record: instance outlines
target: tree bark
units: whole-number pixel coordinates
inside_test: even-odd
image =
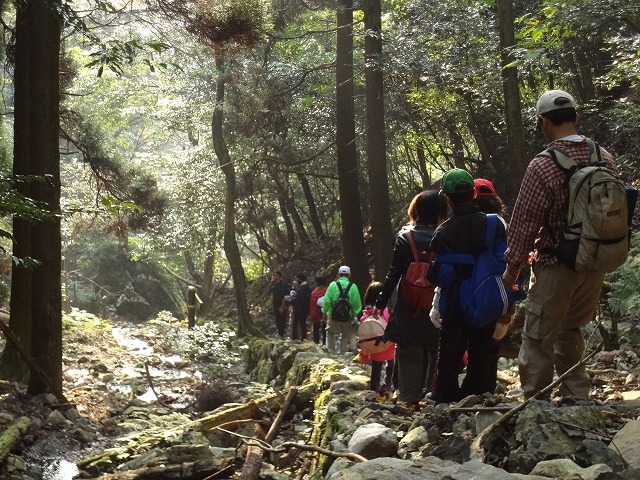
[[[497,6],[500,43],[504,99],[505,103],[505,115],[508,143],[508,161],[510,173],[509,180],[504,184],[507,186],[506,197],[513,198],[517,195],[520,183],[524,175],[527,163],[521,107],[517,66],[504,68],[513,62],[513,56],[509,53],[509,49],[516,44],[514,29],[514,12],[512,0],[497,0]]]
[[[342,240],[345,262],[351,266],[352,278],[362,292],[369,282],[369,276],[363,230],[362,212],[360,206],[360,196],[356,142],[354,105],[353,30],[353,0],[341,0],[337,6],[336,72],[336,133],[337,163],[340,197],[339,201],[342,225]]]
[[[62,390],[62,319],[60,206],[59,137],[59,60],[61,21],[53,1],[33,0],[18,5],[16,11],[14,176],[25,175],[39,176],[39,180],[24,184],[22,193],[41,203],[52,215],[29,226],[19,219],[14,220],[16,248],[13,255],[19,258],[30,257],[39,262],[30,272],[14,264],[13,270],[10,326],[42,371],[49,379],[56,390]],[[3,372],[16,379],[26,373],[26,367],[21,360],[12,368],[7,366],[7,362],[17,359],[16,352],[11,348],[2,356]],[[35,394],[49,391],[37,375],[29,375],[28,393]]]
[[[237,333],[240,338],[249,335],[264,337],[263,333],[256,327],[251,317],[247,306],[246,289],[246,281],[240,253],[236,239],[235,212],[236,186],[236,177],[234,165],[224,138],[222,128],[224,116],[224,103],[226,79],[226,73],[224,69],[224,60],[221,55],[217,55],[215,60],[218,77],[216,81],[216,102],[212,122],[212,138],[215,152],[221,169],[225,177],[225,193],[224,250],[231,269],[238,312],[238,328]]]
[[[384,107],[383,71],[382,62],[381,0],[365,0],[363,5],[365,33],[365,79],[366,113],[366,147],[370,194],[369,199],[369,214],[372,236],[372,253],[376,278],[380,279],[384,278],[391,262],[393,235],[390,217],[389,185],[387,171]]]
[[[309,181],[306,175],[301,173],[296,173],[297,177],[301,185],[309,211],[309,217],[317,239],[324,239],[325,235],[318,214],[315,201],[310,186]]]

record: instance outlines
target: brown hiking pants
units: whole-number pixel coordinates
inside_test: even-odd
[[[526,305],[525,323],[522,336],[522,342],[518,359],[521,384],[526,398],[530,398],[553,381],[554,369],[557,375],[561,375],[574,365],[579,362],[585,352],[585,343],[581,328],[592,320],[600,297],[604,274],[593,272],[579,274],[561,264],[551,265],[537,265],[533,268]],[[562,381],[560,391],[563,396],[570,395],[588,399],[591,384],[584,365]]]

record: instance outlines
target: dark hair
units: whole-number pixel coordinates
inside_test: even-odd
[[[550,120],[554,126],[559,126],[563,124],[569,122],[574,124],[577,118],[577,113],[575,108],[564,108],[562,109],[552,110],[541,115]]]
[[[325,286],[327,285],[327,281],[326,277],[322,276],[318,276],[314,279],[316,287],[317,286]]]
[[[503,202],[500,197],[496,196],[480,196],[475,199],[475,203],[478,205],[481,211],[487,214],[491,214],[494,213],[504,217],[504,212],[505,206]]]
[[[474,200],[474,196],[475,192],[474,190],[465,192],[448,193],[446,194],[450,199],[453,205],[458,205],[463,204],[470,203]]]
[[[379,295],[382,291],[383,287],[383,283],[374,281],[370,283],[366,290],[364,297],[364,304],[370,306],[374,305]]]
[[[435,190],[425,190],[415,196],[412,200],[408,208],[408,215],[411,222],[422,225],[436,225],[440,218],[446,218],[447,214],[447,207],[446,200]]]

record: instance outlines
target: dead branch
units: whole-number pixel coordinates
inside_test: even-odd
[[[145,371],[149,386],[155,396],[158,403],[160,405],[166,408],[171,409],[172,409],[172,407],[161,400],[160,396],[158,394],[155,389],[150,372],[148,362],[145,362],[144,367],[145,367]]]
[[[263,459],[263,450],[259,447],[255,445],[250,445],[247,450],[245,461],[241,471],[240,477],[244,480],[254,480],[258,478],[261,470]],[[297,393],[297,388],[292,388],[289,392],[276,418],[272,424],[264,439],[264,443],[270,446],[277,434],[287,412]]]
[[[263,442],[256,441],[254,439],[244,442],[248,445],[256,446],[269,453],[284,453],[293,448],[305,451],[309,451],[316,452],[329,457],[336,458],[342,457],[362,463],[369,460],[358,454],[347,452],[339,452],[333,451],[314,445],[301,444],[294,442],[284,442],[276,448],[269,448],[265,446]]]
[[[602,346],[602,342],[597,348],[587,355],[561,375],[553,382],[522,403],[511,409],[479,434],[471,445],[471,458],[484,461],[485,453],[483,444],[492,432],[502,425],[525,409],[528,404],[532,401],[546,396],[568,376],[583,365],[599,351]]]

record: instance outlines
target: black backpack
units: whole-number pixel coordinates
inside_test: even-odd
[[[354,282],[350,281],[345,290],[339,281],[335,281],[336,284],[339,290],[339,295],[332,308],[331,319],[340,322],[350,322],[354,316],[351,314],[352,306],[348,296],[348,292]]]

